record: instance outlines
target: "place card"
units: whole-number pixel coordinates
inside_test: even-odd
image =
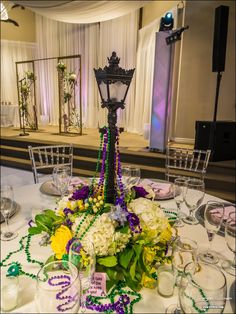
[[[86,295],[99,296],[105,296],[106,294],[106,273],[99,272],[95,272],[93,275],[90,287],[86,292]]]

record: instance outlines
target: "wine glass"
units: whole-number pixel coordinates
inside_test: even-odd
[[[130,166],[130,174],[129,187],[131,187],[139,184],[141,175],[140,168],[135,166]]]
[[[222,264],[222,268],[228,273],[234,276],[236,276],[236,250],[235,246],[236,236],[236,211],[231,211],[226,222],[225,229],[225,239],[228,247],[234,254],[234,260],[232,261],[224,261]]]
[[[227,291],[227,285],[225,276],[221,270],[217,267],[213,265],[204,263],[199,263],[197,268],[195,268],[195,272],[189,271],[189,268],[192,269],[191,263],[187,264],[182,275],[179,288],[179,297],[182,313],[211,313],[215,314],[219,313],[223,313],[226,301]]]
[[[219,230],[221,226],[223,220],[224,214],[224,204],[220,202],[212,201],[208,201],[205,207],[204,212],[204,222],[205,228],[207,232],[209,243],[209,247],[207,251],[199,254],[198,256],[202,261],[207,263],[214,264],[218,263],[219,259],[215,253],[211,249],[214,236]]]
[[[14,198],[13,190],[12,186],[8,185],[5,185],[1,186],[1,194],[0,198],[1,202],[1,212],[4,218],[6,223],[7,231],[1,233],[1,240],[5,241],[9,241],[17,237],[17,232],[14,232],[10,231],[9,224],[9,220],[12,210]]]
[[[85,300],[86,296],[85,295],[88,289],[90,288],[92,280],[93,275],[95,271],[96,259],[94,249],[92,242],[87,242],[86,247],[86,251],[84,248],[81,243],[79,239],[75,239],[72,243],[69,250],[69,261],[75,265],[78,270],[81,283],[82,296],[82,300],[81,303],[84,308],[85,306]]]
[[[184,202],[184,198],[186,193],[187,182],[185,178],[178,177],[174,180],[174,184],[172,185],[174,198],[175,201],[177,206],[177,216],[176,220],[174,224],[175,227],[183,227],[184,225],[182,220],[180,217],[181,208]]]
[[[58,190],[60,191],[61,197],[62,198],[68,190],[69,182],[70,184],[71,175],[71,171],[70,167],[66,166],[55,166],[53,170],[53,181]]]
[[[197,252],[198,246],[196,242],[188,238],[182,237],[178,237],[174,242],[173,246],[172,257],[172,267],[175,275],[177,288],[179,287],[181,275],[183,273],[185,266],[191,262],[194,268],[197,266]],[[170,313],[179,314],[182,312],[181,311],[179,303],[175,304],[173,304],[168,307],[166,311],[166,313]]]
[[[185,203],[191,213],[185,218],[183,218],[183,221],[188,224],[193,225],[198,224],[198,220],[196,219],[194,215],[194,211],[199,207],[203,200],[205,193],[205,185],[203,180],[194,178],[192,178],[187,180],[187,187],[184,199],[185,199]]]
[[[77,269],[71,262],[64,260],[57,261],[51,262],[43,266],[37,275],[37,283],[35,297],[35,301],[38,313],[78,313],[80,306],[80,291],[81,293],[79,274]]]
[[[122,177],[122,181],[125,189],[127,189],[130,181],[131,174],[131,170],[129,166],[127,165],[123,165],[121,168]]]

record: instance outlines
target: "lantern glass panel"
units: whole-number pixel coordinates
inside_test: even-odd
[[[101,82],[100,87],[101,92],[103,100],[107,101],[108,97],[107,86],[104,82]]]
[[[128,86],[119,81],[116,82],[110,85],[110,99],[115,101],[119,102],[123,100],[124,100],[125,93]]]

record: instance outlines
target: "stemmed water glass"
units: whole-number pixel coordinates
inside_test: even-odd
[[[134,186],[139,184],[141,175],[140,168],[135,166],[130,166],[130,172],[131,174],[129,184],[130,187]]]
[[[174,199],[175,200],[177,207],[177,218],[174,225],[176,227],[183,227],[184,225],[182,219],[180,218],[181,208],[184,202],[184,198],[186,193],[187,183],[186,179],[184,178],[179,177],[175,179],[173,185],[172,184]]]
[[[194,215],[194,211],[200,206],[203,200],[205,193],[205,185],[203,180],[194,178],[192,178],[187,180],[187,187],[185,195],[185,203],[191,213],[185,218],[183,218],[183,221],[188,224],[193,225],[198,224],[198,220],[196,219]]]
[[[192,270],[194,269],[192,263],[187,264],[181,277],[179,288],[179,297],[181,309],[181,313],[187,313],[185,314],[194,313],[212,313],[216,314],[219,313],[223,313],[226,301],[227,289],[227,285],[225,276],[221,270],[216,266],[200,262],[194,272]]]
[[[219,230],[221,226],[223,220],[224,214],[224,204],[220,202],[212,201],[208,201],[205,207],[204,212],[204,222],[205,228],[207,232],[208,238],[210,244],[208,250],[205,252],[199,254],[198,256],[202,261],[207,263],[214,264],[218,263],[219,259],[215,253],[211,249],[214,236]]]
[[[225,229],[225,239],[228,247],[234,254],[234,260],[232,261],[225,261],[222,263],[222,267],[225,271],[231,275],[236,276],[236,249],[235,245],[236,241],[236,211],[231,211],[226,222]]]
[[[121,169],[122,177],[122,181],[125,189],[129,188],[128,187],[129,182],[130,180],[131,174],[130,167],[126,165],[122,165]]]
[[[59,191],[61,195],[61,199],[63,197],[68,190],[69,182],[70,184],[71,175],[71,171],[70,167],[66,166],[55,166],[53,170],[53,181],[55,185]]]
[[[75,265],[78,270],[81,283],[81,291],[82,289],[81,298],[81,303],[84,308],[85,306],[85,295],[88,289],[90,288],[92,280],[93,275],[95,271],[96,259],[94,249],[92,242],[88,242],[86,246],[86,252],[84,249],[79,239],[75,239],[72,243],[69,250],[69,261]]]
[[[1,203],[1,212],[4,218],[6,223],[7,231],[1,233],[1,240],[5,241],[9,241],[17,237],[18,234],[15,232],[10,231],[9,224],[9,219],[12,212],[13,205],[14,199],[13,189],[12,186],[8,185],[2,186],[1,187],[1,193],[0,197]]]
[[[192,262],[194,267],[198,266],[197,265],[197,252],[198,246],[196,242],[190,239],[183,237],[178,237],[175,241],[173,245],[172,258],[172,267],[175,274],[177,288],[179,287],[181,275],[183,273],[185,266],[191,262]],[[181,311],[179,303],[175,304],[171,304],[166,310],[166,313],[170,313],[179,314],[181,313]]]
[[[133,166],[131,165],[121,166],[122,176],[122,180],[126,188],[128,188],[128,189],[135,185],[137,185],[140,181],[141,174],[140,169],[139,167]]]

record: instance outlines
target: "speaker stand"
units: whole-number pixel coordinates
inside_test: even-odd
[[[221,72],[218,71],[217,75],[216,90],[215,101],[214,114],[213,121],[216,122],[217,115],[218,103],[219,93],[221,80],[222,76]]]

